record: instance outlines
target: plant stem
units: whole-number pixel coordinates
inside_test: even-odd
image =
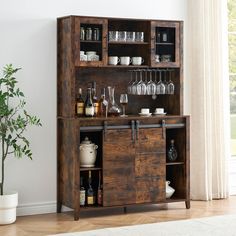
[[[4,137],[2,137],[2,171],[0,190],[0,194],[3,195],[3,191],[4,179],[4,165],[5,155],[4,150],[5,152],[4,147]]]

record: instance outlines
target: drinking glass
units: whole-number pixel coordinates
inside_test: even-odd
[[[127,32],[127,42],[134,42],[135,40],[135,32]]]
[[[137,95],[145,95],[146,93],[146,84],[145,83],[142,79],[142,72],[144,71],[140,70],[139,69],[140,74],[139,72],[140,80],[136,86],[137,90]]]
[[[129,84],[128,82],[127,92],[128,94],[132,94],[132,90],[133,76],[133,71],[130,71],[131,77]]]
[[[127,32],[125,31],[118,31],[118,41],[122,42],[125,41],[126,41],[127,36]]]
[[[120,102],[122,106],[123,110],[123,115],[122,113],[121,117],[126,117],[127,115],[125,113],[125,107],[128,103],[128,95],[126,94],[121,94],[120,97]]]
[[[165,70],[164,73],[164,81],[163,82],[165,86],[165,94],[168,94],[168,88],[167,75],[167,70]]]
[[[135,41],[138,42],[144,42],[144,32],[135,32]]]
[[[165,94],[165,86],[163,82],[162,81],[162,73],[161,72],[163,71],[159,70],[158,69],[159,73],[159,81],[156,86],[156,92],[157,96],[159,94]]]
[[[136,86],[138,83],[138,78],[137,71],[135,71],[135,80],[132,84],[131,89],[131,94],[136,95],[137,93],[137,86]]]
[[[171,76],[172,71],[170,69],[169,74],[169,81],[167,87],[167,92],[168,94],[172,94],[173,95],[174,94],[175,86],[171,79],[172,75]]]
[[[114,41],[118,41],[118,31],[109,31],[109,41],[113,42]]]
[[[155,95],[156,91],[156,86],[155,82],[152,81],[152,70],[149,70],[150,75],[149,73],[150,79],[147,85],[147,94],[150,95]]]

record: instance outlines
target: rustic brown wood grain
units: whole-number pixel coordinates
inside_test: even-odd
[[[185,201],[186,208],[190,208],[190,186],[189,175],[190,157],[189,130],[190,122],[188,116],[183,116],[183,21],[168,21],[93,17],[77,16],[70,16],[57,19],[57,158],[58,162],[57,189],[57,212],[61,212],[61,206],[63,205],[73,208],[75,221],[79,219],[80,211],[89,208],[81,208],[79,203],[80,175],[87,179],[88,171],[80,171],[79,154],[79,144],[87,135],[91,141],[99,146],[97,155],[96,168],[92,172],[93,184],[96,189],[98,182],[98,171],[102,172],[103,196],[103,207],[124,206],[132,204],[155,203],[177,201]],[[131,78],[130,70],[140,68],[135,66],[108,66],[108,59],[110,55],[117,56],[140,56],[144,58],[144,64],[139,67],[143,69],[172,68],[172,80],[175,85],[175,95],[158,95],[155,100],[150,96],[144,96],[128,95],[129,102],[126,111],[129,116],[125,118],[116,117],[100,118],[76,118],[75,105],[79,87],[83,92],[83,96],[85,100],[87,87],[91,86],[92,81],[97,82],[97,94],[100,98],[100,89],[109,86],[115,86],[115,101],[119,105],[119,97],[121,93],[126,93],[128,84]],[[156,45],[156,27],[164,27],[169,28],[175,32],[172,45],[167,46],[169,51],[175,54],[175,61],[168,63],[155,63],[154,58],[156,48],[161,45]],[[112,43],[108,42],[108,34],[109,30],[144,32],[144,42],[130,44]],[[101,41],[97,42],[80,42],[80,25],[102,28]],[[166,163],[166,151],[171,139],[175,139],[178,156],[176,163]],[[97,51],[102,60],[95,62],[80,62],[80,50]],[[167,116],[139,117],[140,108],[148,107],[152,113],[158,107],[164,107]],[[165,180],[170,180],[172,185],[176,190],[172,198],[165,200]],[[141,125],[159,125],[159,128],[142,128]],[[112,128],[114,126],[124,126],[129,128],[124,129]],[[108,101],[108,92],[106,88],[106,97]],[[98,130],[91,130],[92,127],[99,128]],[[132,130],[131,123],[135,124]],[[160,74],[157,74],[157,82]],[[104,126],[105,122],[108,128]]]

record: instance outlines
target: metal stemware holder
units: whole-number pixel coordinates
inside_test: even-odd
[[[128,94],[133,95],[151,95],[153,99],[155,99],[157,95],[163,95],[167,94],[171,95],[174,94],[175,90],[175,86],[172,80],[172,72],[175,70],[169,69],[137,69],[133,70],[129,70],[130,76],[130,80],[128,84],[127,89]]]

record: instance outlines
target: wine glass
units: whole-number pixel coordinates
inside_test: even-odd
[[[125,113],[125,107],[128,103],[128,95],[126,94],[121,94],[120,97],[120,102],[122,106],[123,110],[123,114],[119,116],[123,117],[126,117],[127,115]]]
[[[136,87],[137,87],[137,95],[145,95],[146,93],[146,85],[144,81],[142,79],[142,72],[144,71],[140,70],[139,69],[140,75],[139,73],[140,77],[140,81],[138,83]]]
[[[133,71],[135,72],[135,81],[132,83],[131,88],[131,94],[136,95],[137,93],[137,86],[136,86],[138,83],[138,76],[137,71]]]
[[[174,94],[175,86],[171,79],[172,75],[171,77],[171,72],[172,72],[170,69],[169,74],[169,80],[167,88],[168,88],[168,94]]]
[[[155,95],[156,91],[156,86],[155,82],[152,81],[152,70],[147,70],[149,71],[150,79],[147,85],[147,94],[150,95]]]
[[[133,71],[130,71],[131,77],[130,82],[128,84],[127,90],[128,94],[132,94],[132,90],[133,76]]]
[[[163,82],[162,81],[162,73],[161,72],[163,71],[159,70],[159,81],[156,86],[156,92],[157,96],[159,94],[165,94],[165,86]]]

